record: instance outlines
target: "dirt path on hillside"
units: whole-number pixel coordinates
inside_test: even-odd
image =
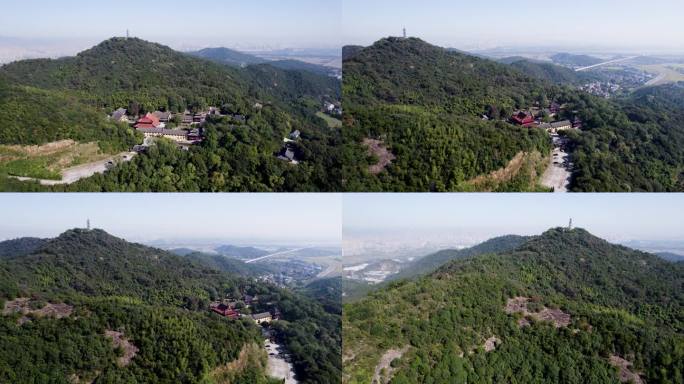
[[[543,175],[542,178],[541,184],[548,188],[552,188],[554,192],[562,193],[567,192],[572,174],[571,169],[572,165],[570,161],[570,156],[565,150],[565,141],[557,136],[552,136],[554,147],[552,151],[548,166]]]
[[[268,360],[267,367],[269,376],[272,377],[283,380],[285,384],[296,384],[299,382],[295,379],[295,375],[293,367],[290,361],[290,357],[285,353],[283,347],[277,343],[266,340],[264,345],[268,355]]]

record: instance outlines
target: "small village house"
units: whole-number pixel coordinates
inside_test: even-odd
[[[278,155],[278,159],[292,163],[296,163],[295,156],[295,152],[289,147],[285,147],[281,152],[279,156]]]
[[[554,133],[564,130],[572,129],[573,127],[572,123],[568,120],[562,120],[564,121],[560,121],[549,123],[544,123],[539,125],[538,127],[547,131],[547,132]]]
[[[153,112],[153,114],[159,121],[163,123],[167,123],[173,118],[173,114],[170,112],[166,112],[157,111]]]
[[[137,131],[143,133],[145,137],[163,137],[179,142],[188,140],[188,135],[187,131],[183,130],[177,130],[167,129],[159,127],[143,127],[139,128],[136,128]]]
[[[272,316],[270,312],[262,312],[264,313],[260,313],[251,315],[252,319],[258,324],[261,324],[266,322],[270,322],[273,320]]]
[[[127,114],[127,110],[123,108],[120,108],[113,112],[111,116],[111,120],[118,122],[129,123],[128,117]]]

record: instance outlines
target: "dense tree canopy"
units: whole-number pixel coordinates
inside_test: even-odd
[[[570,132],[574,176],[570,188],[575,191],[678,191],[683,189],[684,143],[684,86],[676,85],[645,88],[618,100],[606,100],[575,89],[575,85],[593,77],[551,64],[519,60],[505,64],[430,45],[416,38],[386,38],[367,48],[350,47],[344,57],[343,94],[346,114],[345,119],[343,168],[344,188],[351,191],[378,190],[402,191],[459,190],[482,189],[466,181],[504,167],[516,154],[540,152],[545,157],[550,149],[549,140],[541,130],[516,128],[504,121],[517,109],[546,108],[552,101],[563,106],[558,119],[580,118],[583,122],[583,130]],[[537,190],[534,169],[548,164],[541,161],[522,169],[527,172],[493,188],[487,184],[486,190]],[[379,161],[362,142],[367,138],[380,140],[395,157],[381,172],[371,172],[369,167]]]
[[[230,320],[209,311],[209,301],[242,292],[261,297],[261,304],[256,304],[254,311],[266,311],[272,309],[266,303],[277,306],[282,314],[282,321],[274,322],[275,336],[289,349],[298,380],[303,383],[339,383],[341,372],[340,350],[341,346],[340,314],[326,311],[322,305],[306,296],[233,274],[238,271],[221,271],[197,258],[180,256],[113,237],[100,230],[76,230],[68,231],[56,238],[44,241],[35,248],[33,240],[8,244],[0,243],[0,249],[22,249],[0,259],[0,307],[17,298],[28,298],[32,309],[63,303],[71,306],[73,311],[65,317],[58,318],[48,315],[16,314],[0,316],[0,381],[22,383],[46,382],[67,383],[74,377],[101,383],[138,382],[163,383],[273,383],[265,375],[265,355],[261,330],[249,319]],[[105,331],[121,332],[138,350],[128,366],[115,363],[123,352],[107,339]]]
[[[131,128],[105,120],[105,115],[118,108],[126,108],[133,114],[161,110],[176,112],[205,110],[212,105],[228,115],[243,115],[245,120],[215,119],[209,123],[207,142],[192,155],[161,150],[143,154],[144,160],[137,160],[107,176],[97,176],[71,188],[75,190],[182,191],[328,191],[340,189],[339,130],[328,127],[327,123],[315,115],[325,102],[340,99],[340,82],[335,78],[305,70],[284,70],[265,64],[239,68],[215,63],[178,52],[164,46],[137,39],[112,38],[74,57],[18,61],[0,67],[0,103],[10,123],[0,128],[0,144],[41,144],[56,140],[98,141],[103,149],[112,152],[130,148],[141,140]],[[295,166],[276,159],[283,146],[283,138],[296,129],[302,133],[296,144],[296,157],[300,164]],[[4,189],[43,189],[7,180],[0,185]]]
[[[372,293],[363,300],[345,305],[343,317],[344,355],[349,357],[345,364],[345,383],[368,383],[382,354],[391,349],[407,348],[404,355],[391,364],[395,369],[391,383],[476,383],[499,382],[526,383],[619,383],[617,369],[610,365],[610,356],[619,356],[633,363],[632,371],[638,372],[647,383],[684,383],[684,340],[682,310],[684,303],[684,264],[667,262],[653,255],[610,244],[580,229],[570,230],[557,228],[528,240],[513,250],[458,259],[448,263],[427,277],[396,282]],[[505,311],[508,300],[516,297],[529,297],[528,311],[533,312],[546,308],[569,315],[567,327]],[[485,347],[485,340],[496,338],[493,349]]]

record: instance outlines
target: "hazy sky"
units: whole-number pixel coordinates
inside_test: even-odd
[[[136,241],[163,239],[239,239],[315,243],[339,243],[341,235],[341,195],[335,194],[145,194],[0,194],[0,239],[5,239],[26,236],[53,237],[70,228],[86,226],[86,219],[90,218],[93,227],[104,229],[112,234]]]
[[[202,43],[238,47],[323,47],[340,46],[341,0],[323,2],[312,0],[195,0],[191,1],[169,0],[120,0],[116,1],[92,0],[22,0],[18,1],[4,1],[0,15],[0,36],[43,38],[77,38],[101,40],[114,36],[124,36],[127,28],[135,36],[172,45],[176,47]]]
[[[567,225],[571,216],[575,225],[584,228],[596,235],[612,241],[639,240],[684,240],[684,227],[681,222],[684,215],[684,194],[508,194],[504,193],[488,194],[343,194],[343,227],[345,232],[359,233],[366,230],[404,233],[406,237],[416,236],[431,232],[457,232],[462,231],[481,236],[481,240],[503,234],[538,234],[552,227]]]
[[[545,46],[596,47],[594,46],[660,50],[671,49],[684,53],[684,26],[682,19],[684,12],[684,0],[584,0],[562,1],[534,0],[498,0],[482,1],[460,0],[343,0],[343,27],[345,44],[356,44],[367,45],[378,39],[390,35],[399,37],[403,26],[407,28],[409,35],[420,37],[439,45],[466,49],[487,48],[506,46]]]

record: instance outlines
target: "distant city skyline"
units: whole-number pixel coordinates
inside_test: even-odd
[[[89,218],[93,228],[99,228],[130,241],[147,242],[162,240],[182,241],[197,239],[249,240],[253,242],[277,242],[291,244],[340,245],[341,241],[341,194],[335,194],[167,194],[26,194],[0,194],[0,205],[3,217],[0,223],[0,238],[5,240],[20,237],[35,237],[52,238],[71,228],[85,228]]]
[[[422,245],[428,239],[434,243],[449,241],[453,243],[471,244],[497,236],[509,234],[526,235],[537,235],[552,227],[567,226],[569,219],[573,218],[573,224],[609,241],[622,242],[633,240],[684,240],[684,228],[681,224],[681,219],[684,215],[684,194],[505,194],[501,193],[479,194],[458,193],[448,194],[343,194],[343,238],[346,244],[348,239],[363,241],[400,242],[411,243],[412,239],[418,239]]]
[[[408,35],[422,38],[428,42],[442,46],[470,50],[489,49],[499,47],[551,47],[573,51],[609,50],[614,51],[660,53],[668,52],[684,54],[684,27],[681,22],[681,17],[684,13],[684,2],[677,0],[578,0],[571,3],[536,0],[495,0],[486,2],[441,0],[418,2],[407,0],[378,0],[370,2],[362,0],[343,0],[343,29],[345,44],[368,45],[385,36],[400,36],[403,28],[407,28]]]
[[[24,0],[4,4],[0,18],[0,36],[14,38],[57,41],[62,40],[74,40],[92,43],[116,36],[125,36],[128,28],[133,36],[169,45],[177,49],[207,46],[224,46],[238,48],[322,48],[339,47],[341,43],[341,0],[335,0],[325,4],[312,0],[281,1],[275,0],[264,0],[257,2],[245,0],[222,1],[216,0],[197,0],[189,3],[177,0],[147,0],[143,2],[130,0],[111,2],[80,0],[51,1],[47,0]]]

